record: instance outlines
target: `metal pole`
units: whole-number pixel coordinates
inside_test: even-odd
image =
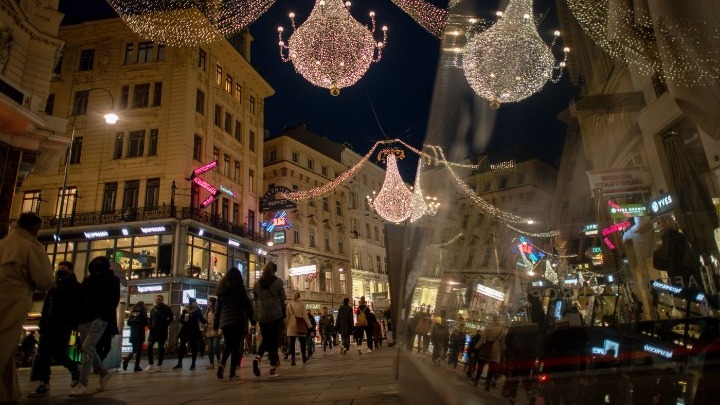
[[[52,258],[54,267],[54,263],[55,265],[58,246],[60,242],[60,235],[65,204],[65,195],[66,191],[70,165],[72,156],[72,145],[73,147],[75,133],[77,112],[74,111],[70,143],[66,154],[66,158],[62,188],[61,189],[59,206],[57,222],[56,226],[55,239]]]

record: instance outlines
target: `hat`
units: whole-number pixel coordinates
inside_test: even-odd
[[[188,297],[188,303],[190,304],[196,302],[196,298],[192,297]]]

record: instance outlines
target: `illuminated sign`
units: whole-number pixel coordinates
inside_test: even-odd
[[[647,208],[644,204],[628,204],[618,205],[616,204],[610,208],[610,213],[612,218],[618,218],[635,217],[644,216],[648,215]]]
[[[282,229],[291,228],[292,224],[287,220],[286,215],[287,215],[286,211],[280,211],[275,213],[274,217],[268,222],[264,222],[263,225],[267,232],[271,232],[277,229]]]
[[[268,189],[268,191],[260,198],[260,211],[263,212],[286,209],[296,208],[298,206],[293,202],[285,198],[276,199],[277,195],[290,193],[293,191],[286,187],[280,186],[275,186]]]
[[[214,194],[218,193],[218,190],[214,187],[204,180],[198,177],[196,177],[192,179],[193,182],[207,191],[212,194]]]
[[[109,235],[108,231],[93,231],[91,232],[84,232],[84,236],[88,239],[92,239],[104,237],[108,237]]]
[[[267,251],[261,248],[258,248],[257,251],[257,253],[261,255],[265,256],[269,253]]]
[[[236,197],[236,193],[232,190],[221,185],[220,184],[219,188],[222,192],[232,197]]]
[[[593,246],[595,247],[591,247],[591,252],[594,254],[602,254],[602,248],[598,246]]]
[[[213,169],[218,166],[218,162],[216,161],[212,161],[201,166],[193,171],[193,177],[195,177],[201,174]]]
[[[124,236],[128,236],[129,234],[129,233],[128,229],[124,228],[121,231]]]
[[[665,291],[674,294],[679,294],[682,292],[682,288],[680,287],[675,286],[667,284],[661,282],[656,280],[652,284],[653,287],[659,290]]]
[[[195,298],[196,296],[196,290],[194,289],[189,289],[187,290],[183,290],[182,293],[182,303],[185,304],[189,304],[189,298]]]
[[[598,234],[598,224],[587,224],[582,228],[581,233],[582,233],[587,236],[594,236]]]
[[[313,274],[317,272],[317,266],[315,265],[308,265],[306,266],[302,266],[298,267],[290,268],[289,273],[290,276],[295,276],[309,274]]]
[[[647,344],[643,345],[643,350],[649,353],[657,355],[663,357],[667,359],[671,359],[673,356],[673,351],[671,350],[664,349],[653,345]]]
[[[519,243],[513,249],[514,252],[519,253],[523,255],[532,263],[536,263],[540,261],[545,255],[542,251],[538,250],[531,242],[522,236],[518,238]]]
[[[146,234],[149,233],[165,232],[167,227],[163,226],[155,226],[153,227],[142,227],[140,228],[141,232]]]
[[[239,247],[240,247],[240,243],[239,242],[229,238],[227,243],[232,246]]]
[[[568,284],[572,285],[577,284],[579,280],[576,278],[566,278],[564,281],[565,284]]]
[[[285,231],[275,231],[277,232],[273,232],[273,243],[278,244],[284,244],[286,241],[286,235]]]
[[[604,243],[612,250],[616,249],[615,245],[611,242],[608,236],[609,235],[615,232],[618,232],[627,229],[633,225],[628,221],[622,221],[624,222],[617,223],[603,229],[601,233],[602,233]]]
[[[665,194],[652,201],[651,199],[650,206],[650,210],[654,215],[659,215],[668,211],[673,208],[673,197],[669,194]]]
[[[479,293],[490,297],[501,301],[504,300],[505,293],[501,292],[493,289],[481,284],[478,284],[476,291]]]
[[[619,343],[608,339],[605,339],[603,343],[603,347],[592,347],[590,353],[603,356],[607,355],[612,354],[614,358],[618,358],[619,354],[619,350],[620,346]]]
[[[138,293],[157,292],[164,290],[162,285],[142,285],[137,287],[137,289]]]

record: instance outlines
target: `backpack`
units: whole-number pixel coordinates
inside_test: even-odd
[[[430,319],[428,318],[420,318],[416,327],[415,330],[416,333],[421,335],[425,335],[429,332],[430,328]]]
[[[368,325],[368,322],[364,311],[360,311],[357,316],[357,319],[356,326],[364,327]]]

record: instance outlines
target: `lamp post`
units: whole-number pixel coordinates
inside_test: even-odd
[[[63,181],[60,196],[58,211],[58,216],[54,238],[53,255],[52,257],[54,265],[56,259],[58,246],[60,242],[60,234],[62,225],[63,215],[65,207],[65,200],[67,188],[67,184],[69,173],[69,169],[72,159],[73,144],[75,139],[76,121],[78,113],[75,102],[73,102],[72,107],[73,116],[70,142],[67,149]],[[100,90],[105,92],[110,96],[111,104],[110,112],[104,115],[106,123],[113,125],[118,121],[118,116],[113,112],[114,108],[114,99],[112,93],[104,88],[97,87],[88,89],[88,99],[89,97],[89,93],[95,90]]]

